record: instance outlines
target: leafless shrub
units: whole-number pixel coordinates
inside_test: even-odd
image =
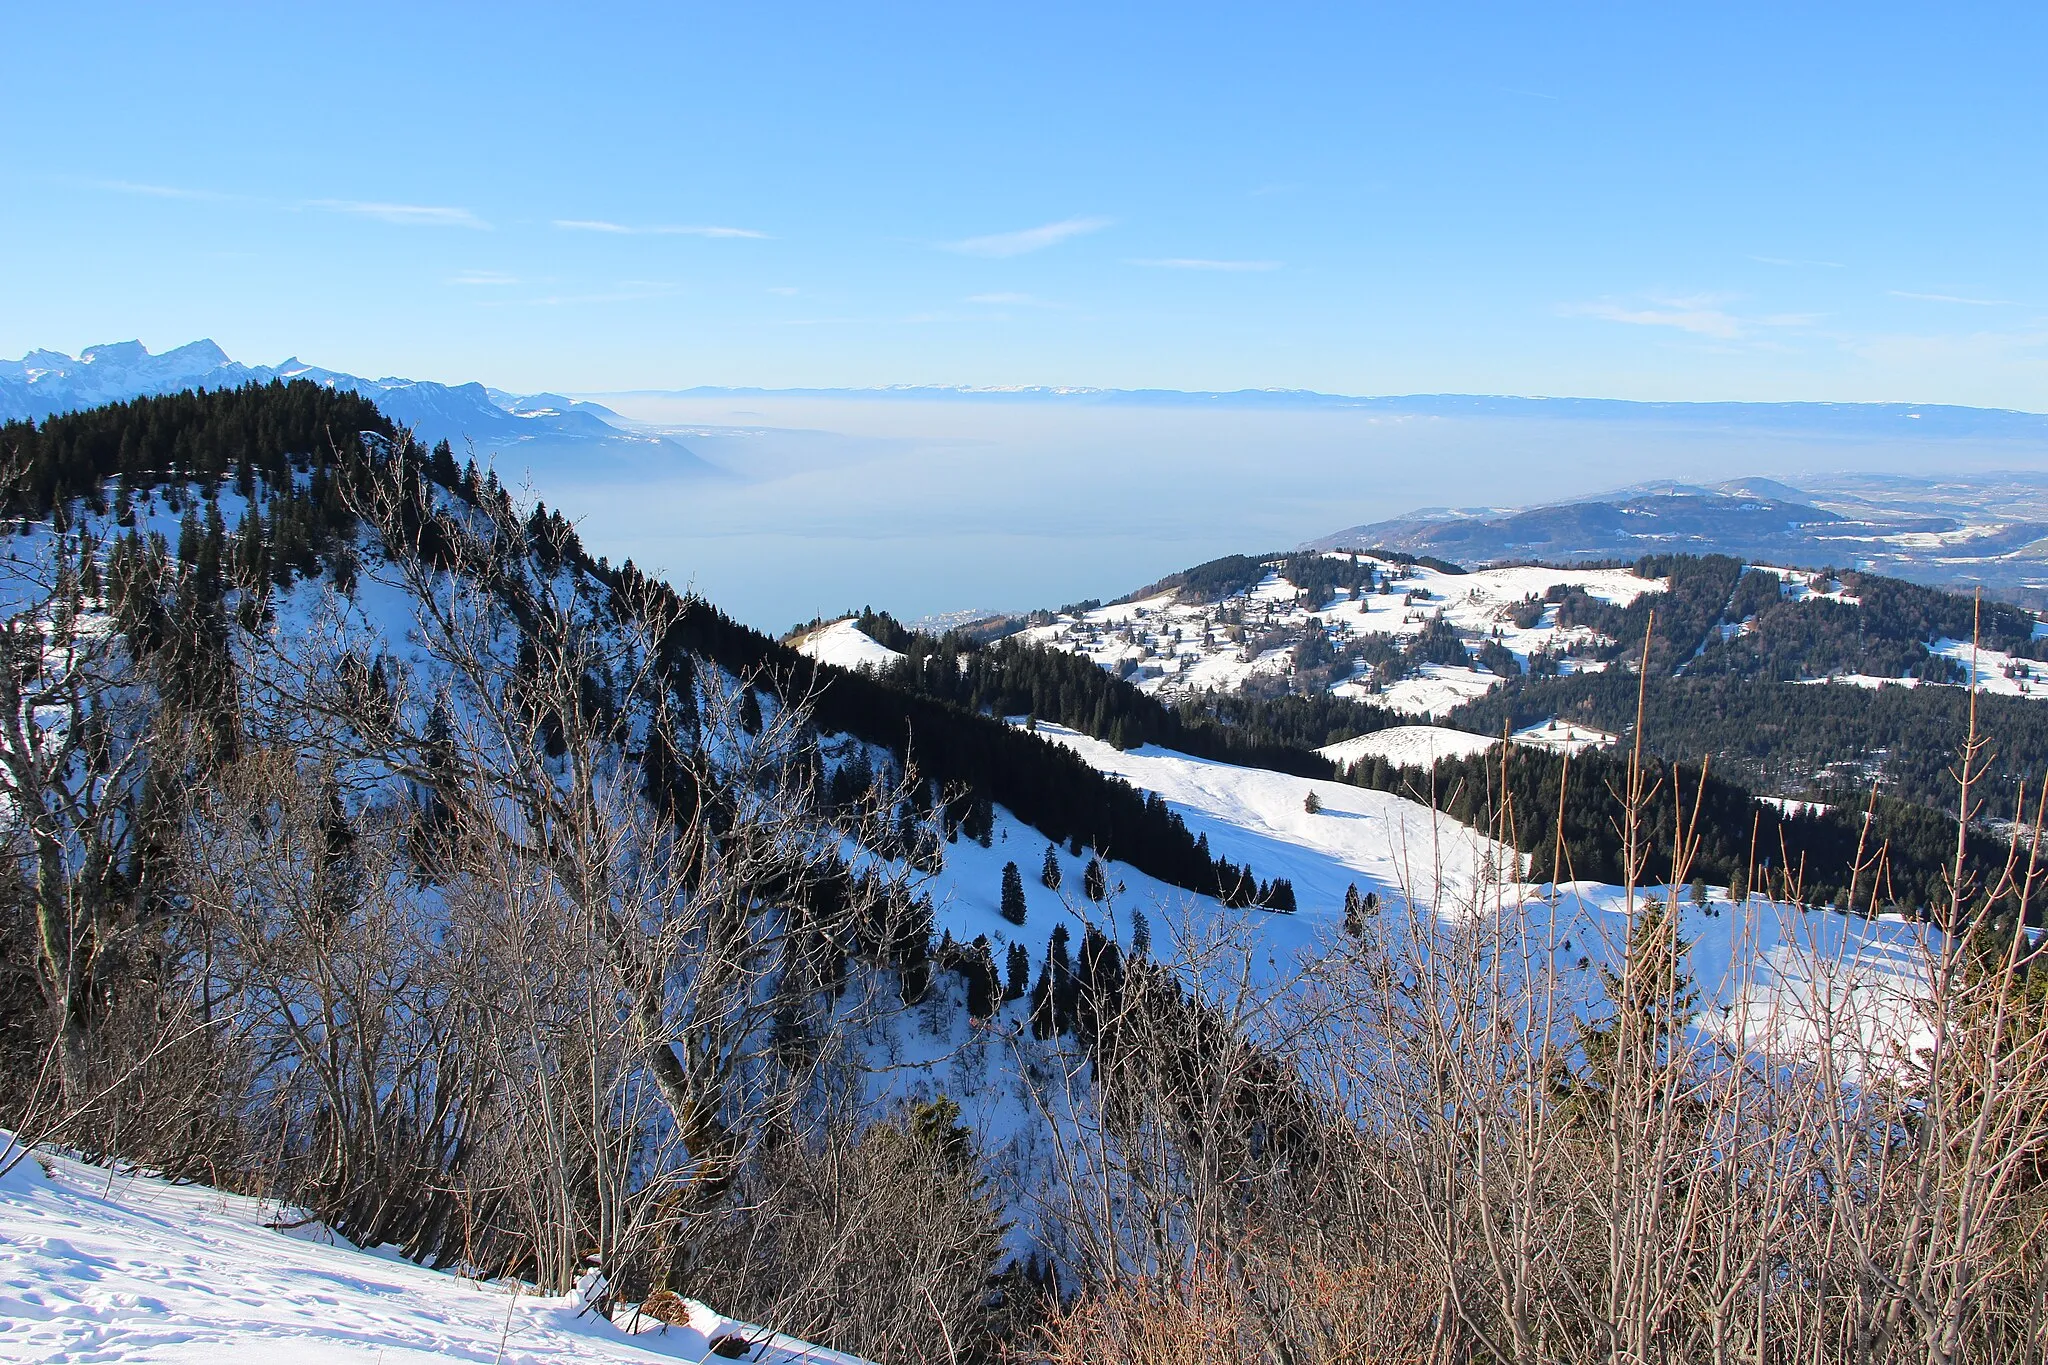
[[[957,1107],[941,1100],[913,1109],[896,1120],[856,1129],[843,1123],[777,1146],[747,1171],[734,1206],[715,1226],[697,1228],[675,1251],[675,1282],[687,1292],[719,1301],[724,1310],[869,1359],[894,1362],[988,1360],[1011,1315],[1029,1307],[1020,1285],[991,1289],[990,1270],[1002,1257],[1003,1219],[981,1173],[972,1134],[956,1125]]]

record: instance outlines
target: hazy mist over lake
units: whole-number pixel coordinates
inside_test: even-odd
[[[1378,400],[1348,404],[1309,396],[957,395],[695,391],[590,395],[627,417],[670,433],[722,471],[715,480],[541,455],[530,462],[535,493],[580,519],[591,552],[634,561],[700,591],[742,620],[769,630],[872,603],[907,618],[972,608],[1019,609],[1120,594],[1172,571],[1222,554],[1283,549],[1349,525],[1391,518],[1425,506],[1499,507],[1566,499],[1651,479],[1703,480],[1850,469],[1922,475],[1946,471],[2048,468],[2043,418],[1978,410],[1766,405],[1700,407],[1455,399]]]

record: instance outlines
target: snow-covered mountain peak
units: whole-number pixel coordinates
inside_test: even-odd
[[[212,339],[200,339],[153,355],[138,339],[84,347],[77,357],[46,349],[31,350],[19,362],[0,360],[0,421],[40,420],[56,414],[144,396],[299,379],[361,394],[426,442],[446,440],[459,447],[474,446],[481,457],[520,448],[531,453],[574,451],[581,473],[591,472],[593,454],[629,460],[637,467],[652,460],[665,475],[709,472],[709,465],[674,439],[633,429],[623,418],[597,404],[577,403],[552,393],[522,396],[491,389],[476,381],[452,384],[394,376],[371,379],[321,367],[293,356],[271,366],[236,362]]]
[[[105,343],[88,347],[81,351],[79,358],[85,364],[132,365],[148,359],[150,354],[137,339],[125,342]]]

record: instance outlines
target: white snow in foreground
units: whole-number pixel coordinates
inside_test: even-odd
[[[313,1224],[290,1228],[291,1214],[276,1204],[39,1154],[0,1178],[0,1360],[41,1362],[144,1361],[310,1365],[355,1361],[367,1365],[454,1360],[520,1365],[713,1360],[711,1340],[735,1334],[757,1343],[751,1361],[860,1365],[853,1357],[784,1339],[693,1306],[691,1326],[664,1327],[647,1319],[613,1325],[587,1306],[588,1294],[551,1295],[432,1271],[385,1252],[358,1249]]]
[[[795,647],[801,653],[819,662],[849,669],[885,669],[903,658],[902,654],[883,645],[858,629],[853,619],[847,618],[817,630],[798,642]]]

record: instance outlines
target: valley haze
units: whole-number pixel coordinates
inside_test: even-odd
[[[2048,416],[2024,411],[1899,403],[1668,403],[1473,395],[1347,396],[1286,389],[1216,393],[1047,387],[828,389],[690,388],[518,396],[481,385],[352,376],[296,361],[245,365],[203,340],[154,355],[135,342],[91,348],[77,359],[47,350],[0,363],[0,418],[28,418],[114,398],[299,375],[362,392],[419,432],[495,462],[502,478],[578,519],[590,544],[694,587],[740,619],[768,630],[870,604],[907,618],[982,610],[1019,610],[1118,594],[1216,555],[1274,551],[1451,504],[1487,513],[1582,500],[1601,490],[1661,481],[1712,484],[1764,475],[1795,480],[1823,475],[1970,476],[2048,466]]]

